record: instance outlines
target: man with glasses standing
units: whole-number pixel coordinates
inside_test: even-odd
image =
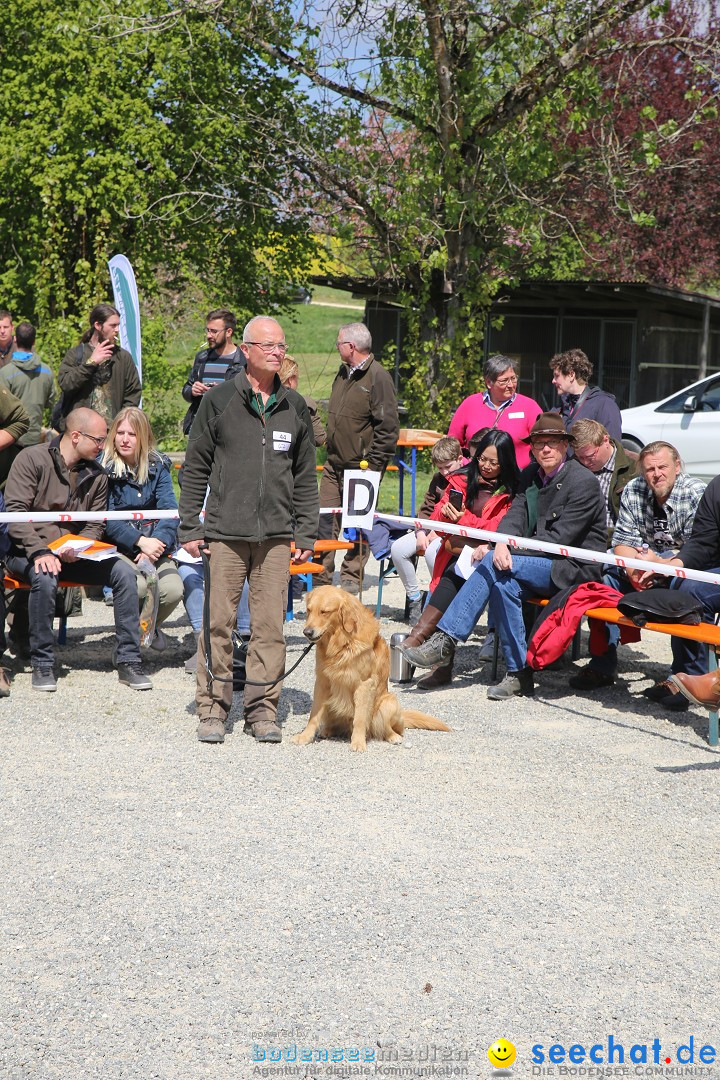
[[[233,340],[237,325],[236,316],[227,309],[216,309],[207,314],[206,329],[207,347],[197,353],[190,373],[182,390],[182,396],[190,405],[183,422],[183,434],[189,434],[203,396],[212,387],[233,377],[241,367],[245,366],[245,359],[240,348]]]
[[[396,394],[392,377],[373,357],[371,333],[363,323],[353,323],[342,326],[338,332],[336,344],[342,362],[332,386],[328,412],[327,437],[327,457],[320,484],[320,506],[325,507],[342,507],[344,469],[359,469],[361,461],[367,461],[369,469],[383,473],[397,446],[399,426]],[[358,595],[363,569],[370,555],[368,544],[356,543],[352,550],[348,550],[341,565],[341,586],[349,593]],[[320,537],[324,539],[336,538],[339,531],[339,515],[323,515],[320,521]],[[334,568],[335,552],[328,552],[322,559],[326,571],[317,578],[317,584],[331,584]]]
[[[152,689],[152,683],[143,671],[140,658],[140,631],[136,572],[131,563],[118,557],[96,562],[79,559],[74,551],[54,552],[49,544],[68,534],[98,541],[104,532],[104,522],[13,522],[9,527],[11,547],[6,563],[11,574],[30,583],[29,606],[29,631],[33,690],[55,692],[53,621],[58,584],[64,580],[113,588],[117,648],[116,659],[119,681],[135,690]],[[77,408],[67,415],[64,434],[50,442],[22,449],[11,467],[5,494],[7,510],[13,512],[51,511],[64,512],[84,511],[106,512],[108,499],[108,478],[96,459],[107,438],[107,425],[104,418],[90,408]]]
[[[281,384],[278,373],[287,351],[283,330],[275,319],[258,315],[245,326],[241,348],[247,363],[233,378],[204,393],[188,442],[180,504],[179,538],[185,550],[196,559],[204,545],[210,557],[209,619],[199,638],[196,695],[199,741],[222,744],[232,699],[233,627],[244,582],[248,578],[251,631],[246,664],[247,682],[244,692],[244,730],[259,742],[279,743],[283,735],[276,719],[285,659],[284,620],[287,601],[292,539],[296,542],[295,562],[310,559],[317,534],[319,510],[312,422],[302,396]],[[204,635],[209,633],[210,657],[206,657]],[[204,521],[199,517],[205,503]]]

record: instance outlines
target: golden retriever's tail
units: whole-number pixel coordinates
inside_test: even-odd
[[[407,728],[449,732],[453,730],[440,720],[436,718],[413,709],[404,709],[402,712],[402,720]]]

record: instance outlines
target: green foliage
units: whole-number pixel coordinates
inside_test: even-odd
[[[107,258],[120,251],[132,261],[142,298],[150,300],[161,282],[168,295],[198,285],[201,295],[235,308],[242,318],[269,306],[286,283],[300,278],[315,248],[300,213],[291,217],[278,211],[277,190],[292,187],[294,175],[280,146],[271,146],[247,104],[250,100],[270,128],[294,124],[298,94],[233,34],[248,14],[245,3],[227,3],[224,23],[207,18],[199,7],[154,35],[142,30],[142,19],[167,15],[163,0],[125,0],[104,14],[93,0],[16,0],[4,10],[0,54],[0,111],[0,304],[37,323],[43,352],[55,359],[77,338],[93,303],[110,298]],[[144,336],[151,335],[145,379],[164,374],[155,361],[152,327],[143,326]],[[165,425],[160,385],[146,393]],[[282,31],[284,16],[276,4],[272,20]]]
[[[166,451],[184,450],[187,438],[181,434],[180,424],[188,406],[180,394],[191,366],[180,361],[173,363],[167,359],[167,337],[165,324],[161,318],[144,319],[142,330],[143,388],[143,408],[150,418],[157,442]]]

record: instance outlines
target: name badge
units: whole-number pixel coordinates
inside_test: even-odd
[[[290,444],[292,440],[291,434],[286,432],[278,431],[273,431],[273,440],[279,442]]]
[[[512,412],[508,414],[508,419],[524,419],[525,417],[524,412]]]

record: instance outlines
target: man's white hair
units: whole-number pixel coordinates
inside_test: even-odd
[[[341,326],[338,332],[342,336],[342,340],[353,343],[357,351],[363,353],[369,353],[372,348],[372,338],[370,332],[365,324],[356,322]]]
[[[247,343],[253,341],[254,328],[255,324],[262,321],[269,321],[275,324],[280,330],[282,335],[282,329],[277,321],[274,317],[267,315],[259,315],[252,318],[245,326],[243,332],[243,343]]]

